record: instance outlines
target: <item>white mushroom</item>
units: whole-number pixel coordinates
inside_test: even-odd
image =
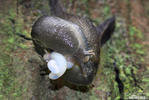
[[[72,62],[67,61],[65,57],[61,54],[56,52],[51,52],[53,53],[47,53],[44,55],[44,59],[47,63],[48,69],[52,72],[49,74],[49,78],[53,80],[58,79],[60,77],[65,73],[66,69],[68,69],[72,68],[73,64]]]

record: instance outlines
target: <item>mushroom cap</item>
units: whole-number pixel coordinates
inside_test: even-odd
[[[67,68],[67,63],[66,59],[62,54],[55,52],[54,52],[50,54],[50,58],[51,58],[47,64],[48,67],[51,72],[49,75],[49,78],[53,80],[57,79],[62,76],[65,72]]]

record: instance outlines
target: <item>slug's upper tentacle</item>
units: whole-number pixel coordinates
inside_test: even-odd
[[[94,50],[90,50],[86,51],[85,50],[83,51],[85,55],[94,55],[95,56]]]

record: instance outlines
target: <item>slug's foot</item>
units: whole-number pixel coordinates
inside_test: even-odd
[[[86,51],[85,50],[83,51],[85,55],[91,56],[91,55],[95,56],[94,50],[90,50]]]

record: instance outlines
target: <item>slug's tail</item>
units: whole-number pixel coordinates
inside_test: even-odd
[[[100,36],[101,46],[102,46],[109,40],[113,33],[115,28],[115,23],[116,19],[114,15],[113,17],[112,17],[108,19],[98,26],[97,25],[97,30]]]

